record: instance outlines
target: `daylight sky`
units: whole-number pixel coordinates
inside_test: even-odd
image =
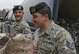
[[[9,9],[13,8],[14,5],[18,5],[22,3],[24,0],[0,0],[0,10],[5,9]]]

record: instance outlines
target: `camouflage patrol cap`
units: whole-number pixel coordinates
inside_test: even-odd
[[[13,10],[13,14],[16,10],[23,10],[23,6],[19,5],[15,6],[14,6]]]
[[[29,9],[31,14],[35,13],[36,12],[42,11],[44,9],[50,7],[44,2],[42,2],[34,6],[31,6]]]

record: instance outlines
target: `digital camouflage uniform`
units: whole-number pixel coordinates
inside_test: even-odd
[[[13,23],[11,32],[13,35],[14,36],[17,34],[21,33],[24,34],[31,34],[32,32],[31,33],[30,26],[24,21],[22,21],[18,23],[15,22]],[[31,37],[32,37],[32,36],[31,35]]]
[[[10,37],[11,37],[9,41],[8,40],[8,44],[6,48],[7,49],[5,49],[3,54],[33,54],[32,41],[31,37],[32,38],[31,32],[32,33],[28,24],[24,21],[20,21],[19,23],[14,22],[11,27],[11,32]]]
[[[1,22],[0,25],[0,33],[8,33],[8,29],[9,30],[11,29],[7,26],[10,25],[5,22]]]
[[[24,13],[23,10],[24,8],[20,5],[15,6],[12,10],[13,10],[14,17],[15,17],[15,22],[13,23],[10,21],[4,21],[6,22],[2,23],[2,26],[0,28],[1,28],[0,32],[2,33],[6,33],[9,39],[7,42],[7,45],[4,51],[3,50],[3,54],[33,54],[32,41],[32,34],[31,36],[32,33],[29,26],[26,22],[26,20],[25,22],[23,18],[22,18]],[[19,18],[19,20],[16,19],[17,18]],[[7,14],[7,16],[8,16],[8,15]],[[17,21],[19,22],[16,22]]]
[[[53,22],[52,22],[46,31],[42,29],[37,29],[34,34],[35,38],[34,41],[36,41],[38,49],[38,53],[36,54],[76,54],[76,51],[73,40],[72,39],[70,34],[68,33],[70,32],[68,32],[63,28],[57,25]]]
[[[7,44],[7,43],[9,39],[8,35],[5,34],[8,33],[8,26],[5,22],[1,22],[0,25],[0,54],[2,54],[4,49],[6,48]]]

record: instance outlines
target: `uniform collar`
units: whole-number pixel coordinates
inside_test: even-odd
[[[54,27],[53,24],[54,26],[54,22],[52,20],[51,23],[45,32],[46,32],[46,34],[50,35],[51,31],[53,31]]]
[[[47,29],[46,30],[42,29],[39,29],[39,35],[41,36],[45,34],[48,35],[50,35],[51,31],[52,29],[53,31],[53,27],[54,23],[52,20],[51,23]]]

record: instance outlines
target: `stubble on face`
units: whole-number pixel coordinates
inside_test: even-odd
[[[33,16],[32,20],[33,18],[33,23],[36,28],[40,28],[44,26],[43,24],[44,22],[43,16],[39,13],[35,13],[31,15]]]

